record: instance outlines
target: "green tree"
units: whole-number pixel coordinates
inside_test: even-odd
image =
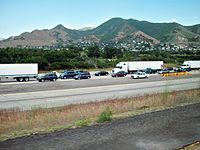
[[[95,47],[89,47],[88,50],[88,57],[93,57],[97,58],[100,57],[100,51],[98,46],[93,46]]]

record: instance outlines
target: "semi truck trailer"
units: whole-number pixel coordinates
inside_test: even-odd
[[[183,69],[191,69],[195,70],[196,68],[196,70],[199,69],[200,69],[200,60],[191,60],[187,61],[184,61],[184,62],[181,67]]]
[[[143,70],[149,68],[151,68],[153,70],[158,71],[162,69],[163,67],[163,61],[132,61],[130,62],[119,62],[116,66],[112,71],[114,73],[121,71],[124,71],[128,73],[132,73],[137,71],[139,70]]]
[[[36,78],[38,74],[38,64],[36,63],[32,63],[28,64],[0,64],[0,78],[4,78],[3,77],[7,78],[11,78],[15,79],[20,82],[25,81],[29,81],[30,78]]]

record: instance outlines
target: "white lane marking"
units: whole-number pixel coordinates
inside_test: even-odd
[[[27,110],[32,108],[33,107],[52,107],[68,105],[68,104],[83,103],[93,101],[99,101],[107,99],[116,99],[124,97],[135,96],[147,93],[151,94],[156,92],[160,93],[168,91],[181,90],[195,88],[199,87],[197,81],[199,81],[200,80],[188,82],[188,79],[187,82],[182,81],[168,83],[155,83],[153,86],[151,83],[150,87],[147,83],[147,86],[143,84],[138,84],[135,88],[135,84],[130,86],[120,87],[115,88],[115,86],[114,85],[112,89],[100,89],[98,90],[94,87],[88,90],[87,89],[85,90],[75,91],[75,89],[72,90],[67,92],[61,93],[58,92],[52,95],[51,91],[46,91],[48,92],[44,95],[39,95],[35,94],[25,95],[26,97],[27,95],[26,99],[23,95],[19,95],[16,97],[9,97],[3,101],[2,102],[0,106],[0,109],[17,107],[21,109]],[[99,93],[94,93],[96,92],[101,92]],[[57,94],[59,95],[54,95]]]
[[[175,80],[157,81],[150,82],[134,83],[128,84],[110,85],[105,86],[89,87],[77,88],[69,89],[57,90],[41,91],[31,92],[21,93],[17,93],[1,94],[0,96],[4,97],[13,96],[18,96],[22,95],[27,96],[34,96],[38,97],[39,94],[41,98],[42,94],[43,96],[50,95],[54,96],[59,95],[62,93],[66,93],[78,91],[80,93],[87,91],[88,93],[88,89],[90,91],[92,89],[96,91],[97,90],[103,90],[107,91],[108,90],[112,90],[113,88],[118,89],[130,87],[139,87],[141,86],[145,88],[145,87],[149,87],[156,84],[157,85],[169,85],[174,82],[176,82],[176,84],[185,83],[195,82],[199,82],[200,84],[200,79],[198,78],[191,78],[187,79],[179,79]]]

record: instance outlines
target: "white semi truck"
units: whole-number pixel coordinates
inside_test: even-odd
[[[139,70],[145,70],[143,69],[152,68],[150,69],[155,70],[157,71],[162,69],[163,67],[163,61],[133,61],[129,62],[119,62],[116,66],[112,71],[114,73],[121,71],[126,71],[124,72],[130,73],[135,72]]]
[[[200,60],[191,60],[187,61],[184,61],[184,62],[181,67],[181,68],[186,69],[200,69]]]
[[[37,77],[38,73],[38,64],[36,63],[32,63],[30,64],[0,64],[0,78],[7,77],[5,78],[10,78],[8,77],[15,79],[20,82],[25,81],[29,81],[29,78],[33,78]]]

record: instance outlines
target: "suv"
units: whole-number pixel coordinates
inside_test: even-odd
[[[71,69],[70,71],[66,71],[61,74],[60,77],[61,79],[74,78],[74,76],[76,76],[78,74],[73,71]]]
[[[81,72],[75,76],[74,77],[75,80],[86,79],[87,79],[91,78],[91,76],[89,72],[85,71],[83,72]]]
[[[149,76],[149,74],[147,74],[144,72],[137,72],[131,75],[132,80],[133,79],[135,79],[148,78]]]
[[[47,73],[49,74],[45,74],[37,77],[37,79],[39,82],[43,82],[47,80],[52,81],[56,81],[58,78],[56,74],[54,73]]]

